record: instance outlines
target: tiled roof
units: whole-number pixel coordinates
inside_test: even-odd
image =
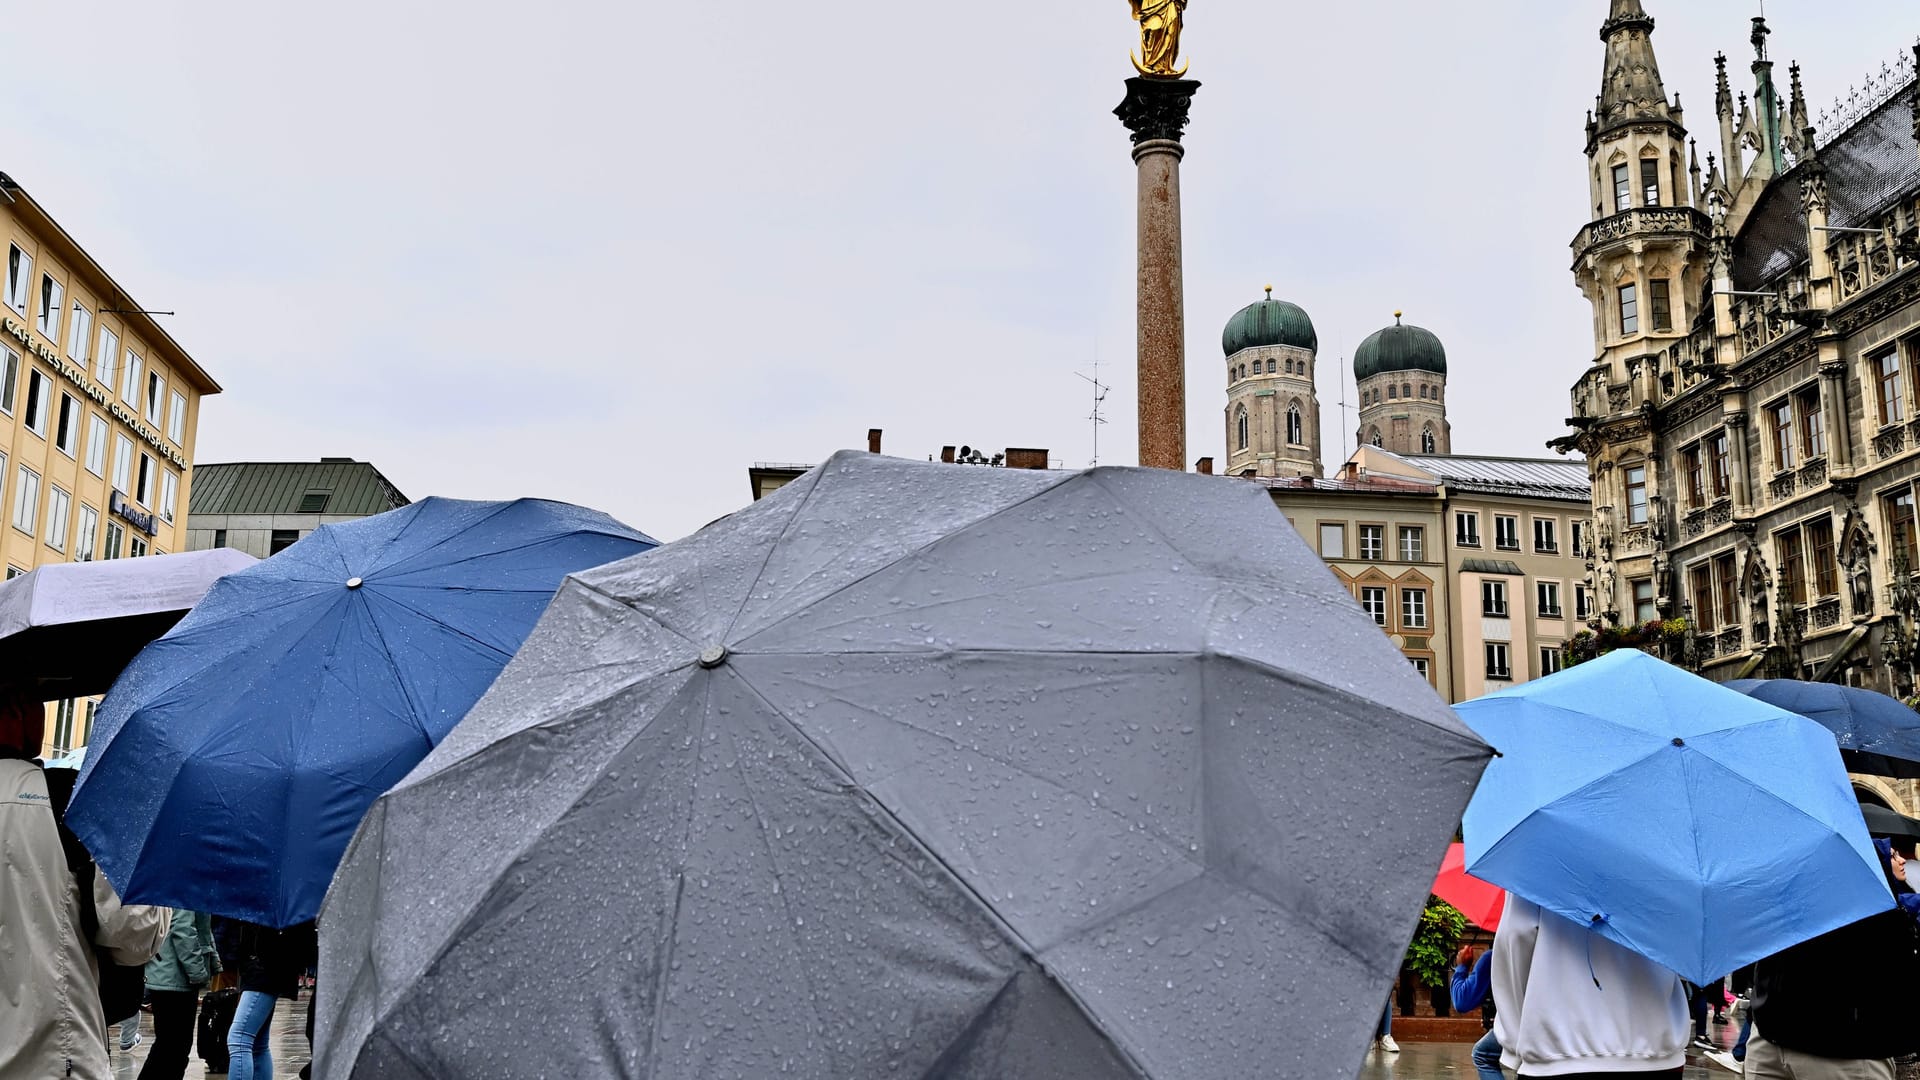
[[[274,514],[320,513],[330,516],[370,516],[408,505],[410,501],[371,464],[344,459],[324,459],[318,462],[201,464],[194,469],[189,504],[189,515]]]
[[[1398,458],[1439,477],[1450,487],[1458,491],[1577,500],[1590,498],[1590,480],[1585,459],[1533,459],[1484,456],[1396,454]]]
[[[1902,90],[1819,150],[1820,160],[1827,172],[1830,224],[1837,227],[1867,227],[1901,197],[1920,188],[1920,154],[1913,137],[1912,92]],[[1756,291],[1809,259],[1806,222],[1801,205],[1801,185],[1808,166],[1801,163],[1773,182],[1758,200],[1735,238],[1733,266],[1734,289]]]

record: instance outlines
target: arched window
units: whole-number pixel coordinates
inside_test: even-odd
[[[1390,384],[1387,389],[1387,397],[1390,399],[1397,399],[1397,387]]]
[[[1437,452],[1435,435],[1433,427],[1429,424],[1423,431],[1421,439],[1422,453],[1433,454]]]
[[[1243,451],[1249,448],[1249,418],[1247,412],[1243,405],[1237,412],[1236,421],[1237,439],[1238,449]]]
[[[1287,442],[1291,445],[1304,445],[1302,416],[1297,402],[1289,405],[1286,421],[1286,432]]]
[[[1267,373],[1270,374],[1276,373],[1277,369],[1277,362],[1273,359],[1268,359],[1266,363],[1267,365]]]
[[[1419,398],[1423,400],[1428,399],[1429,395],[1429,387],[1424,383],[1420,385],[1418,393]]]
[[[1376,428],[1371,430],[1369,441],[1371,445],[1377,448],[1383,447],[1383,441],[1380,431]]]
[[[1413,396],[1411,384],[1402,384],[1401,395],[1403,398],[1411,400]]]

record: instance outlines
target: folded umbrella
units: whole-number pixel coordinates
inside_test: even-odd
[[[317,1077],[941,1077],[947,1080],[1075,1080],[1351,1076],[1358,1069],[1453,826],[1489,751],[1459,724],[1254,484],[1153,470],[1038,472],[907,462],[864,453],[838,455],[770,497],[660,551],[575,576],[469,720],[370,812],[341,867],[322,918]]]
[[[1467,870],[1667,967],[1696,984],[1708,983],[1749,962],[1893,906],[1832,734],[1811,721],[1692,675],[1635,650],[1620,650],[1552,676],[1459,705],[1460,717],[1498,750],[1464,816]]]
[[[1861,774],[1903,779],[1920,779],[1920,712],[1889,696],[1869,689],[1788,679],[1738,680],[1726,684],[1729,688],[1810,719],[1829,729],[1839,743],[1843,760],[1850,771]]]
[[[1506,890],[1471,875],[1465,871],[1465,846],[1462,842],[1449,845],[1431,892],[1452,906],[1474,924],[1490,932],[1498,930],[1506,900]]]
[[[135,659],[104,701],[67,819],[127,902],[189,908],[277,927],[314,917],[342,851],[368,805],[448,734],[524,640],[566,574],[644,551],[655,542],[600,513],[543,500],[491,503],[428,499],[385,514],[320,529],[274,557],[221,579],[186,619]]]

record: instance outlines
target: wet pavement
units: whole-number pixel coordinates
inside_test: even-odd
[[[1357,1080],[1474,1080],[1476,1074],[1471,1061],[1471,1044],[1402,1043],[1400,1054],[1386,1054],[1377,1050],[1370,1051]],[[1729,1080],[1740,1075],[1709,1062],[1698,1050],[1690,1051],[1688,1065],[1684,1075],[1687,1080]],[[1722,1049],[1730,1048],[1738,1033],[1738,1024],[1714,1025],[1709,1023],[1709,1034]]]
[[[292,1080],[310,1059],[305,1033],[308,1000],[304,993],[297,1002],[280,1001],[275,1009],[271,1024],[271,1050],[275,1080]],[[128,1053],[118,1051],[118,1026],[110,1027],[110,1038],[115,1040],[111,1054],[112,1076],[119,1080],[135,1080],[153,1043],[152,1017],[143,1011],[141,1015],[141,1043]],[[224,1077],[225,1073],[208,1073],[196,1051],[190,1058],[184,1077],[188,1080],[200,1080],[208,1075]]]

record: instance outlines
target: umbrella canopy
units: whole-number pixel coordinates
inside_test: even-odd
[[[317,1075],[327,1077],[716,1076],[1026,1078],[1321,1077],[1358,1068],[1455,820],[1489,751],[1456,720],[1253,484],[1150,470],[1029,472],[841,454],[759,503],[657,552],[570,579],[522,651],[455,734],[371,810],[341,866],[324,913]]]
[[[1725,684],[1731,689],[1808,718],[1829,729],[1838,741],[1843,759],[1850,772],[1903,779],[1920,779],[1920,712],[1887,695],[1867,689],[1789,679],[1738,680]]]
[[[1830,732],[1809,720],[1706,681],[1635,650],[1620,650],[1562,673],[1463,704],[1459,716],[1502,753],[1489,767],[1464,818],[1468,870],[1702,984],[1763,956],[1890,907],[1893,902]]]
[[[1884,807],[1871,804],[1861,804],[1860,808],[1870,835],[1874,837],[1899,838],[1920,840],[1920,821]]]
[[[1489,932],[1497,931],[1505,908],[1506,894],[1504,889],[1468,874],[1465,869],[1465,846],[1462,842],[1449,845],[1431,892],[1451,905],[1471,922]]]
[[[103,694],[140,649],[172,628],[218,579],[258,561],[241,551],[221,549],[137,558],[49,564],[0,585],[0,668],[8,685],[42,701]]]
[[[342,851],[368,805],[446,736],[518,648],[566,574],[644,551],[654,542],[597,511],[541,500],[494,503],[428,499],[379,516],[321,528],[271,559],[220,580],[188,618],[140,654],[105,699],[67,820],[128,902],[190,908],[282,927],[314,917]]]

